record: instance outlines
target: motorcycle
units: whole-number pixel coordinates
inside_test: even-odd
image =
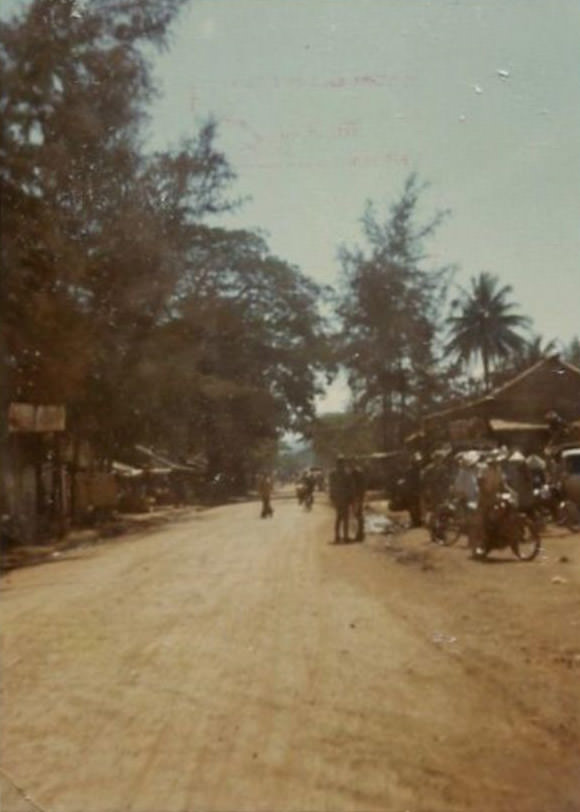
[[[307,510],[311,510],[314,500],[314,495],[312,491],[306,484],[301,484],[296,487],[296,492],[298,504],[302,506]]]
[[[474,551],[474,558],[485,559],[492,551],[505,549],[509,547],[517,558],[522,561],[531,561],[537,556],[541,548],[541,540],[537,523],[529,516],[518,511],[516,504],[510,494],[500,493],[497,497],[489,513],[484,521],[483,539]]]

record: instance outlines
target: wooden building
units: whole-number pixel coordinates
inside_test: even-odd
[[[484,444],[488,443],[519,448],[526,453],[543,450],[548,443],[574,436],[577,431],[580,419],[580,368],[563,361],[557,356],[551,356],[540,361],[482,398],[428,415],[423,419],[419,440],[428,449],[442,443],[464,445],[473,442]]]

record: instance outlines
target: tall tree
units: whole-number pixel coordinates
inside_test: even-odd
[[[2,86],[0,157],[3,192],[3,229],[2,320],[6,338],[10,389],[15,396],[40,400],[70,397],[76,392],[91,362],[93,326],[99,282],[107,273],[104,248],[113,241],[115,228],[130,234],[138,222],[146,233],[150,217],[137,202],[136,178],[141,164],[139,129],[154,91],[149,63],[144,55],[145,46],[164,47],[170,25],[184,0],[99,0],[81,5],[72,0],[33,0],[18,16],[0,24],[0,82]],[[109,261],[116,269],[116,279],[133,272],[134,258],[117,253]],[[133,201],[133,218],[125,217],[131,197]],[[115,287],[102,283],[110,298]]]
[[[318,312],[318,300],[323,292],[294,267],[271,255],[262,239],[253,234],[212,229],[195,245],[187,274],[182,276],[167,316],[152,336],[142,364],[131,378],[134,393],[128,400],[137,402],[153,416],[151,426],[158,436],[177,437],[184,447],[202,444],[211,471],[240,467],[255,446],[273,442],[283,429],[305,433],[314,417],[314,399],[319,389],[319,372],[325,368],[325,324]],[[119,437],[128,437],[126,429],[120,426]]]
[[[374,440],[374,427],[370,418],[365,413],[348,411],[344,413],[331,413],[320,416],[313,426],[311,435],[312,447],[316,461],[319,465],[329,468],[334,465],[337,455],[354,456],[371,453],[376,447]]]
[[[382,445],[385,449],[399,443],[405,430],[418,415],[434,401],[438,384],[435,371],[436,347],[441,308],[451,271],[451,266],[433,267],[424,246],[442,223],[447,213],[439,212],[426,222],[417,222],[420,199],[425,186],[412,174],[406,182],[401,196],[390,208],[385,219],[380,221],[372,204],[368,204],[361,223],[366,247],[341,248],[339,255],[343,272],[343,281],[338,310],[342,330],[341,359],[349,372],[349,380],[359,403],[372,414],[380,414],[383,428]]]
[[[528,328],[530,322],[529,318],[517,312],[518,305],[508,299],[514,291],[509,285],[501,286],[498,276],[482,271],[479,276],[471,278],[470,289],[460,289],[460,295],[451,304],[451,314],[447,321],[449,329],[449,339],[446,345],[446,351],[455,356],[464,364],[469,364],[473,359],[481,358],[485,390],[489,391],[491,366],[495,361],[507,358],[512,353],[522,353],[526,343],[524,336],[519,331]]]
[[[3,214],[5,331],[11,396],[41,402],[66,402],[72,427],[91,438],[108,459],[140,440],[183,453],[204,449],[211,458],[210,469],[240,468],[259,446],[271,445],[284,427],[302,431],[312,417],[325,335],[316,304],[322,291],[295,267],[272,255],[262,238],[254,234],[217,228],[208,220],[238,204],[229,196],[234,173],[216,144],[216,126],[212,121],[177,149],[151,155],[144,152],[141,131],[155,89],[145,48],[166,45],[170,25],[185,0],[97,0],[81,6],[72,0],[34,0],[24,12],[0,28],[2,98],[2,181],[5,189]]]

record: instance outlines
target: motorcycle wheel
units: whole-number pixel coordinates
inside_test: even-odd
[[[454,545],[465,531],[465,522],[459,517],[454,517],[449,524],[448,533],[449,539],[447,543],[450,546]]]
[[[532,561],[538,554],[541,547],[541,540],[539,531],[537,525],[533,520],[526,516],[522,516],[518,530],[518,538],[515,547],[515,552],[520,561]]]
[[[557,524],[565,527],[571,532],[576,532],[579,528],[579,513],[578,509],[574,503],[568,500],[559,503],[557,517]]]
[[[443,546],[453,546],[458,540],[462,532],[461,527],[457,522],[452,519],[442,519],[432,524],[430,528],[431,538],[433,542]]]

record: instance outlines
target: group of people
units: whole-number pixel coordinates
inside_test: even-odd
[[[510,494],[522,512],[527,512],[532,508],[534,499],[534,490],[545,482],[545,464],[536,454],[527,458],[518,450],[510,451],[506,448],[499,448],[486,451],[470,450],[461,452],[453,456],[449,450],[443,450],[434,453],[431,463],[423,469],[421,484],[423,503],[429,509],[444,499],[454,496],[468,503],[486,503],[502,491]]]
[[[343,456],[338,456],[335,467],[329,474],[329,497],[335,511],[334,538],[335,543],[354,541],[362,541],[364,537],[364,497],[366,488],[364,471],[355,459],[348,459]],[[299,503],[308,507],[312,505],[315,491],[319,481],[315,472],[308,469],[300,475],[297,484],[297,494]],[[269,473],[264,472],[257,478],[257,489],[261,502],[261,518],[271,518],[273,514],[272,501],[273,480]],[[351,520],[354,520],[354,536],[351,540]]]
[[[420,484],[420,501],[423,509],[432,513],[447,500],[456,499],[465,506],[472,509],[472,544],[477,545],[478,537],[490,531],[494,507],[499,494],[505,494],[518,511],[532,515],[534,508],[536,491],[545,483],[546,465],[536,454],[526,458],[521,451],[497,448],[485,451],[471,449],[454,455],[450,449],[442,449],[434,453],[429,464],[423,468]]]
[[[314,499],[314,493],[319,482],[319,477],[312,469],[306,469],[298,478],[296,486],[297,495],[299,504],[303,505],[308,508],[312,507]],[[257,489],[261,502],[261,518],[272,518],[274,512],[272,506],[273,477],[267,472],[262,472],[257,479]]]

